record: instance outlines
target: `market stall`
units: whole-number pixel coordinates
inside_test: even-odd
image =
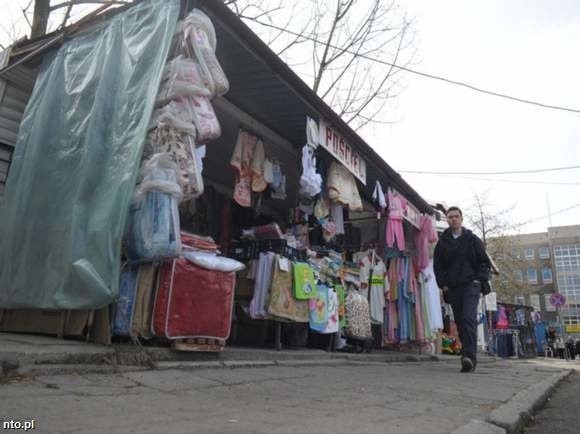
[[[74,98],[108,98],[96,114],[37,85],[24,118],[33,121],[43,107],[38,101],[57,97],[91,122],[80,123],[94,133],[94,144],[56,139],[48,145],[62,150],[54,164],[69,168],[72,162],[61,156],[79,150],[78,164],[91,170],[75,172],[76,178],[61,177],[58,170],[44,173],[47,189],[57,181],[78,204],[64,204],[59,196],[50,196],[56,217],[80,216],[53,236],[85,243],[57,258],[63,273],[39,269],[34,278],[52,277],[57,297],[38,281],[1,274],[5,286],[0,298],[9,318],[18,316],[18,308],[89,312],[90,319],[98,308],[101,335],[144,342],[170,341],[177,350],[221,351],[228,342],[255,345],[321,345],[329,349],[387,347],[433,351],[437,331],[443,327],[439,299],[431,262],[431,250],[436,238],[431,207],[224,6],[215,2],[197,2],[198,9],[176,1],[159,16],[161,2],[152,0],[129,8],[70,42],[82,46],[106,34],[107,29],[130,29],[129,21],[149,17],[125,39],[128,62],[133,43],[142,48],[148,61],[139,63],[149,75],[132,76],[128,68],[123,82],[136,98],[116,102],[114,94],[101,95],[95,85]],[[14,160],[15,175],[8,179],[4,212],[11,216],[18,234],[18,216],[35,206],[48,206],[24,180],[45,163],[39,158],[36,164]],[[160,52],[142,44],[135,36],[155,30],[163,35]],[[59,63],[47,56],[37,84],[57,73]],[[123,126],[104,142],[97,132],[104,121]],[[96,83],[113,73],[111,65],[96,58],[102,71],[93,78]],[[72,54],[65,44],[53,59],[70,62]],[[31,237],[9,242],[19,252],[31,244]],[[35,298],[17,291],[24,283],[43,296]],[[19,330],[23,322],[0,323],[0,329]],[[97,173],[97,164],[115,175],[102,179]],[[41,136],[43,125],[38,125],[32,133]],[[15,267],[22,259],[10,252]],[[96,155],[82,153],[91,144]],[[30,145],[23,134],[21,149]],[[132,103],[140,101],[138,117]],[[78,126],[68,119],[71,132]],[[13,199],[22,192],[25,201]],[[82,228],[96,228],[88,235]],[[52,239],[43,239],[50,248]]]

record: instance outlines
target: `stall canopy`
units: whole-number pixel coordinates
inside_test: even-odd
[[[107,305],[116,298],[118,284],[122,234],[129,204],[134,189],[143,143],[163,69],[179,14],[179,0],[151,0],[138,4],[65,43],[60,49],[45,55],[32,95],[23,117],[5,192],[5,200],[0,212],[0,308],[94,309]]]
[[[217,56],[230,82],[230,90],[225,97],[238,107],[285,138],[299,148],[306,142],[306,116],[329,123],[366,161],[367,165],[366,187],[361,193],[369,199],[377,179],[399,191],[420,211],[424,213],[433,214],[433,208],[354,131],[248,27],[221,1],[207,0],[189,2],[190,7],[199,7],[210,16],[215,27],[218,41]],[[410,152],[393,145],[387,149],[391,152]],[[378,143],[374,146],[390,146],[384,143]]]

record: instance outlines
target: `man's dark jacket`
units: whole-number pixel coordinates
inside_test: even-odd
[[[443,233],[436,246],[434,254],[434,270],[438,286],[440,287],[457,288],[462,287],[478,279],[483,284],[487,284],[490,278],[490,262],[486,252],[482,241],[468,229],[462,228],[462,233],[457,239],[453,238],[452,232],[449,227]]]

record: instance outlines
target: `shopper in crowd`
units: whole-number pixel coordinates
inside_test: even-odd
[[[478,237],[469,230],[463,227],[463,217],[462,212],[458,207],[454,206],[448,209],[446,214],[449,228],[445,230],[435,248],[434,261],[434,269],[438,285],[443,291],[443,299],[452,306],[455,320],[457,324],[462,345],[461,364],[461,372],[474,372],[476,367],[477,335],[477,308],[481,292],[489,292],[489,282],[491,265],[483,243]]]
[[[572,360],[575,360],[576,353],[575,349],[575,345],[574,340],[572,336],[568,336],[566,342],[566,347],[568,351],[569,355]]]

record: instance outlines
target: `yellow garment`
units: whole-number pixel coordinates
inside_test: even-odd
[[[264,177],[264,171],[265,153],[263,143],[261,140],[258,140],[254,153],[251,166],[252,172],[252,191],[257,192],[263,192],[267,187],[267,183]]]

